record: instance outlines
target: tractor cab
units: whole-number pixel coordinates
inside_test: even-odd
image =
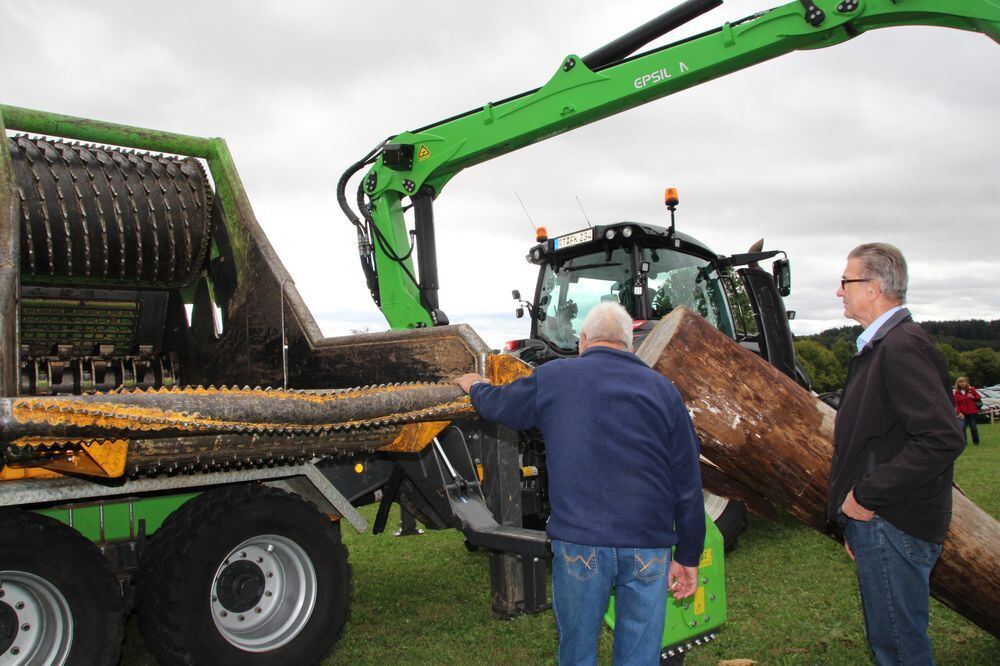
[[[757,244],[747,254],[717,255],[697,239],[676,230],[672,220],[668,228],[627,221],[605,225],[598,225],[549,239],[544,228],[537,229],[537,244],[530,249],[526,259],[540,268],[532,303],[521,299],[520,292],[514,291],[519,318],[527,311],[531,319],[530,338],[507,342],[506,350],[533,364],[578,354],[580,328],[588,312],[600,302],[617,302],[627,309],[633,318],[634,342],[636,347],[659,320],[681,305],[700,314],[719,330],[765,358],[787,374],[804,383],[804,379],[796,368],[788,319],[795,315],[785,310],[782,298],[790,293],[790,272],[787,258],[774,260],[771,273],[762,269],[758,263],[784,253],[777,251],[761,251]],[[668,190],[667,205],[673,215],[677,200],[675,190]]]
[[[527,259],[540,267],[531,314],[531,339],[542,342],[551,356],[569,356],[577,354],[580,326],[591,308],[602,302],[615,302],[625,307],[633,317],[637,337],[681,304],[698,312],[726,334],[735,338],[736,329],[716,255],[693,238],[656,227],[629,222],[615,224],[596,226],[542,242],[531,249]]]

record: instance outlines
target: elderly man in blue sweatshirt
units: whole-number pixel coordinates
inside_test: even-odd
[[[614,664],[658,664],[668,587],[677,599],[692,596],[697,588],[697,568],[705,536],[698,442],[688,412],[675,386],[632,353],[632,318],[619,304],[606,303],[594,307],[580,329],[580,357],[553,361],[535,369],[532,375],[504,386],[491,386],[478,374],[467,374],[455,380],[468,394],[481,417],[519,430],[537,427],[545,438],[551,512],[546,530],[553,542],[552,596],[559,638],[559,664],[597,664],[597,641],[610,593],[615,588]]]

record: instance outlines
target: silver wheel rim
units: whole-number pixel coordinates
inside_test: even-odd
[[[726,498],[715,495],[703,490],[703,496],[704,508],[706,512],[714,522],[718,520],[725,510],[730,500]]]
[[[53,583],[34,574],[20,571],[0,571],[0,589],[3,593],[0,603],[8,604],[17,616],[17,633],[12,643],[0,657],[0,661],[5,665],[50,664],[65,664],[72,646],[73,620],[71,608],[65,597]]]
[[[256,536],[246,540],[231,550],[215,573],[209,593],[212,616],[217,629],[225,640],[239,649],[250,652],[266,652],[274,650],[293,640],[307,624],[315,607],[317,595],[317,579],[313,563],[303,548],[286,537],[268,534]],[[261,593],[252,607],[244,608],[246,604],[236,605],[221,591],[220,580],[224,587],[231,578],[234,566],[238,566],[263,581]]]

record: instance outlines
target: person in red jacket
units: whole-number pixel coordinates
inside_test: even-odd
[[[966,377],[959,377],[955,383],[954,395],[956,412],[964,421],[963,433],[971,429],[974,446],[980,442],[977,427],[978,412],[980,408],[976,402],[982,399],[976,388],[970,385]],[[966,433],[966,443],[968,442]]]

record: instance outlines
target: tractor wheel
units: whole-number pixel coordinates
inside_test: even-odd
[[[328,654],[342,632],[349,613],[351,597],[351,574],[346,547],[341,544],[339,523],[330,520],[310,504],[290,493],[254,484],[243,484],[206,492],[175,511],[153,536],[139,566],[139,624],[148,647],[162,664],[315,664]]]
[[[77,532],[56,520],[35,513],[18,510],[2,510],[0,514],[0,664],[67,664],[108,665],[118,663],[123,633],[123,616],[120,589],[108,563],[96,546]]]
[[[737,500],[733,500],[711,494],[703,491],[705,510],[712,519],[723,537],[725,552],[730,552],[738,546],[738,538],[746,531],[748,524],[747,512],[745,504]]]

